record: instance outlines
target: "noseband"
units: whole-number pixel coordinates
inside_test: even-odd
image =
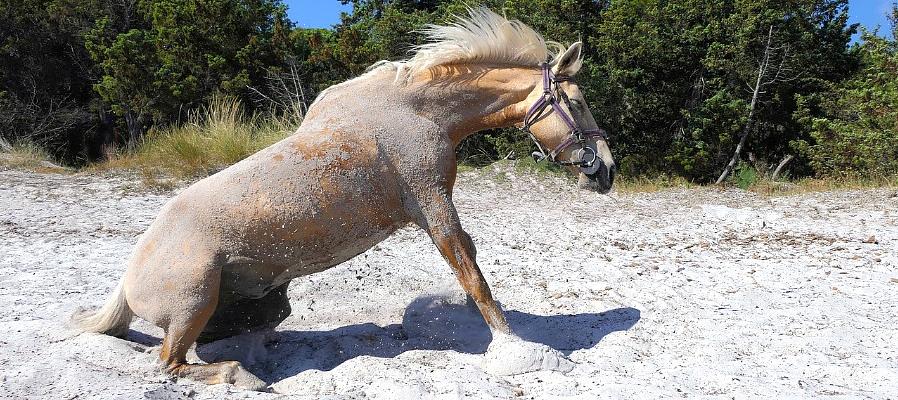
[[[570,77],[557,77],[553,75],[547,63],[542,63],[543,95],[537,102],[532,105],[525,116],[523,130],[527,133],[540,150],[532,154],[538,162],[546,159],[561,166],[577,166],[583,168],[590,168],[597,159],[596,151],[586,145],[588,139],[592,138],[608,140],[607,132],[600,128],[589,130],[580,129],[574,118],[561,108],[559,97],[570,110],[572,107],[569,98],[559,86],[560,82],[570,81]],[[531,132],[530,127],[544,117],[546,111],[550,106],[570,130],[568,138],[548,152]],[[573,145],[579,145],[579,161],[566,161],[557,159],[559,154]]]

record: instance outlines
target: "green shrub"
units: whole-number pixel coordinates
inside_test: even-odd
[[[761,176],[756,169],[748,164],[743,162],[738,165],[732,177],[735,185],[741,189],[746,190],[758,183],[761,179]]]

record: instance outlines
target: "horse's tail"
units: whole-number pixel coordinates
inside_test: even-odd
[[[85,332],[101,333],[113,336],[124,337],[127,333],[133,314],[127,303],[124,290],[124,279],[122,279],[115,290],[100,309],[96,310],[88,310],[80,308],[74,312],[70,319],[69,324],[75,329]]]

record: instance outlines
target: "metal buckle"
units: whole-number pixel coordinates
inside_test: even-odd
[[[589,168],[594,164],[597,159],[597,152],[593,149],[587,146],[584,146],[580,149],[584,152],[581,155],[580,167],[584,167]],[[591,153],[591,159],[588,161],[586,161],[586,157],[587,153]]]

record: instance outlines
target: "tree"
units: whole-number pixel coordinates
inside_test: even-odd
[[[262,82],[271,68],[284,68],[286,64],[291,24],[287,19],[285,9],[279,0],[179,0],[163,1],[137,0],[136,7],[139,18],[137,26],[120,33],[110,28],[108,19],[100,19],[88,36],[87,47],[102,71],[102,78],[93,87],[115,114],[124,117],[132,144],[152,124],[176,122],[190,110],[200,106],[216,92],[246,97],[249,85]]]
[[[82,35],[93,24],[94,20],[104,15],[117,24],[127,17],[127,2],[96,0],[81,1],[67,0],[0,1],[0,78],[0,135],[13,141],[22,140],[33,141],[53,151],[57,157],[70,162],[87,157],[105,141],[110,131],[108,121],[98,109],[99,105],[90,83],[97,77],[97,71],[84,46]]]
[[[832,86],[828,91],[803,98],[797,116],[810,125],[809,138],[795,141],[794,145],[802,154],[810,159],[810,163],[819,175],[844,175],[885,176],[898,174],[898,40],[898,6],[893,6],[891,14],[891,40],[880,36],[875,32],[865,32],[862,37],[863,42],[859,50],[862,57],[862,68],[848,80]],[[812,115],[813,107],[819,107],[823,116]]]
[[[766,87],[797,78],[791,69],[791,61],[788,46],[777,46],[774,40],[774,28],[771,24],[768,32],[762,58],[758,65],[757,78],[752,89],[752,95],[749,107],[747,119],[734,153],[715,183],[720,184],[728,177],[740,159],[741,153],[751,132],[754,122],[756,111],[762,95],[766,93]]]
[[[824,83],[844,79],[856,64],[847,44],[855,28],[847,25],[847,0],[804,0],[791,2],[753,1],[716,2],[703,0],[667,1],[622,0],[614,2],[604,15],[595,40],[605,63],[601,67],[607,77],[606,101],[597,111],[613,132],[621,132],[614,146],[623,171],[634,174],[668,171],[698,181],[711,181],[726,164],[747,126],[755,132],[744,145],[756,147],[759,157],[778,160],[790,151],[789,142],[806,133],[792,116],[796,108],[796,95],[816,92]],[[764,99],[752,105],[753,90],[758,76],[757,60],[764,60],[766,34],[772,25],[777,33],[779,46],[789,48],[794,64],[804,66],[803,74],[797,79],[767,87]]]

